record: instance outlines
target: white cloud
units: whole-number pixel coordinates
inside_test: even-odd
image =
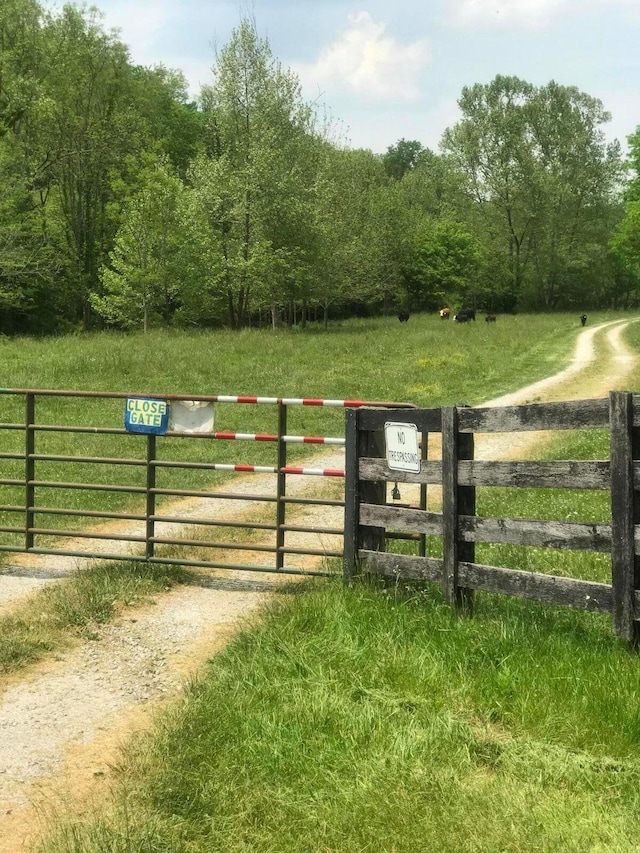
[[[399,99],[409,101],[415,100],[420,96],[419,75],[430,59],[427,40],[420,40],[403,45],[387,32],[385,24],[374,20],[368,12],[362,11],[348,17],[349,25],[333,43],[323,50],[318,60],[313,64],[298,65],[295,69],[309,90],[332,83],[346,84],[351,90],[374,99]]]
[[[452,15],[454,22],[463,25],[480,25],[498,27],[542,28],[564,14],[576,14],[609,10],[617,7],[630,12],[637,12],[638,6],[637,0],[452,0]]]
[[[133,62],[142,65],[154,65],[160,61],[156,55],[155,41],[170,21],[171,17],[171,4],[166,0],[138,0],[133,4],[128,0],[109,0],[98,7],[104,18],[105,29],[114,28],[120,30],[120,37],[129,47]]]

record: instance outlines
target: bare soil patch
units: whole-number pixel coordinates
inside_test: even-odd
[[[104,797],[122,745],[132,733],[149,727],[157,710],[179,694],[186,679],[193,677],[208,659],[273,596],[282,591],[282,576],[222,572],[203,576],[201,586],[182,587],[156,597],[153,604],[123,614],[111,624],[96,629],[93,639],[0,685],[0,852],[13,853],[28,851],[46,831],[49,816],[64,807],[80,813],[96,796]],[[561,373],[483,405],[512,405],[527,402],[600,397],[610,390],[622,388],[637,360],[620,337],[628,322],[613,322],[582,331],[571,364]],[[0,612],[8,610],[24,596],[83,565],[75,558],[20,557],[0,575]],[[478,442],[478,454],[504,458],[519,454],[538,439],[535,434],[517,436],[490,436]],[[334,508],[313,508],[315,525],[340,527],[342,521]],[[247,511],[246,501],[224,502],[219,511],[240,520]],[[241,491],[263,489],[259,477],[238,479],[231,488]],[[343,458],[338,452],[313,460],[320,467],[341,467]],[[300,492],[329,488],[317,478],[300,478]],[[180,502],[180,516],[190,507],[198,515],[195,502]],[[336,543],[324,537],[315,547],[336,547]],[[320,558],[304,558],[309,568]],[[594,339],[599,338],[597,359]],[[234,561],[243,559],[236,551]]]

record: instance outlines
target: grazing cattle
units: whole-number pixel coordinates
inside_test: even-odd
[[[446,307],[442,309],[441,309],[439,313],[440,313],[440,318],[446,320],[450,319],[450,312],[451,314],[450,308]]]
[[[410,312],[408,310],[404,309],[398,313],[398,320],[401,322],[407,322],[410,316]]]
[[[470,322],[471,318],[470,315],[462,311],[454,315],[454,321],[460,323]]]
[[[585,326],[587,321],[587,316],[586,314],[582,314],[580,317],[581,322],[582,326]]]
[[[487,322],[496,322],[497,318],[495,314],[487,314],[485,318],[486,323]]]

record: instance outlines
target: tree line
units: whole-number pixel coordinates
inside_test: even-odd
[[[459,100],[461,119],[445,131],[437,154],[415,140],[401,139],[382,155],[346,146],[335,125],[304,101],[297,76],[279,62],[251,19],[243,19],[213,59],[211,81],[192,102],[181,71],[135,65],[116,33],[105,31],[98,10],[68,5],[53,14],[33,0],[3,0],[0,19],[0,333],[47,334],[94,328],[146,329],[159,325],[241,328],[257,324],[327,322],[329,317],[407,309],[417,311],[464,303],[493,312],[636,306],[640,279],[640,131],[630,138],[631,154],[625,164],[618,143],[607,143],[602,129],[609,117],[601,102],[574,88],[551,83],[537,87],[515,77],[497,76],[492,82],[464,87]]]

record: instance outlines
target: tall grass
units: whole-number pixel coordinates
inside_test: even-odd
[[[1,339],[0,350],[4,388],[63,388],[141,393],[248,394],[412,401],[422,406],[456,401],[461,394],[474,404],[486,397],[547,375],[569,354],[580,328],[576,317],[567,314],[504,316],[494,325],[481,322],[460,325],[427,315],[413,315],[407,325],[399,324],[394,317],[347,321],[330,326],[327,331],[310,326],[306,331],[257,329],[241,331],[183,332],[155,331],[146,335],[106,333],[51,339]],[[612,317],[603,314],[592,322]]]
[[[427,589],[377,591],[360,585],[350,591],[331,580],[267,611],[261,624],[242,634],[212,660],[205,675],[160,723],[153,736],[132,747],[121,770],[122,787],[107,810],[92,820],[64,824],[42,849],[50,853],[159,851],[287,853],[434,850],[441,851],[636,851],[640,771],[640,673],[637,659],[625,654],[601,619],[480,596],[475,619],[454,621],[436,593]]]

